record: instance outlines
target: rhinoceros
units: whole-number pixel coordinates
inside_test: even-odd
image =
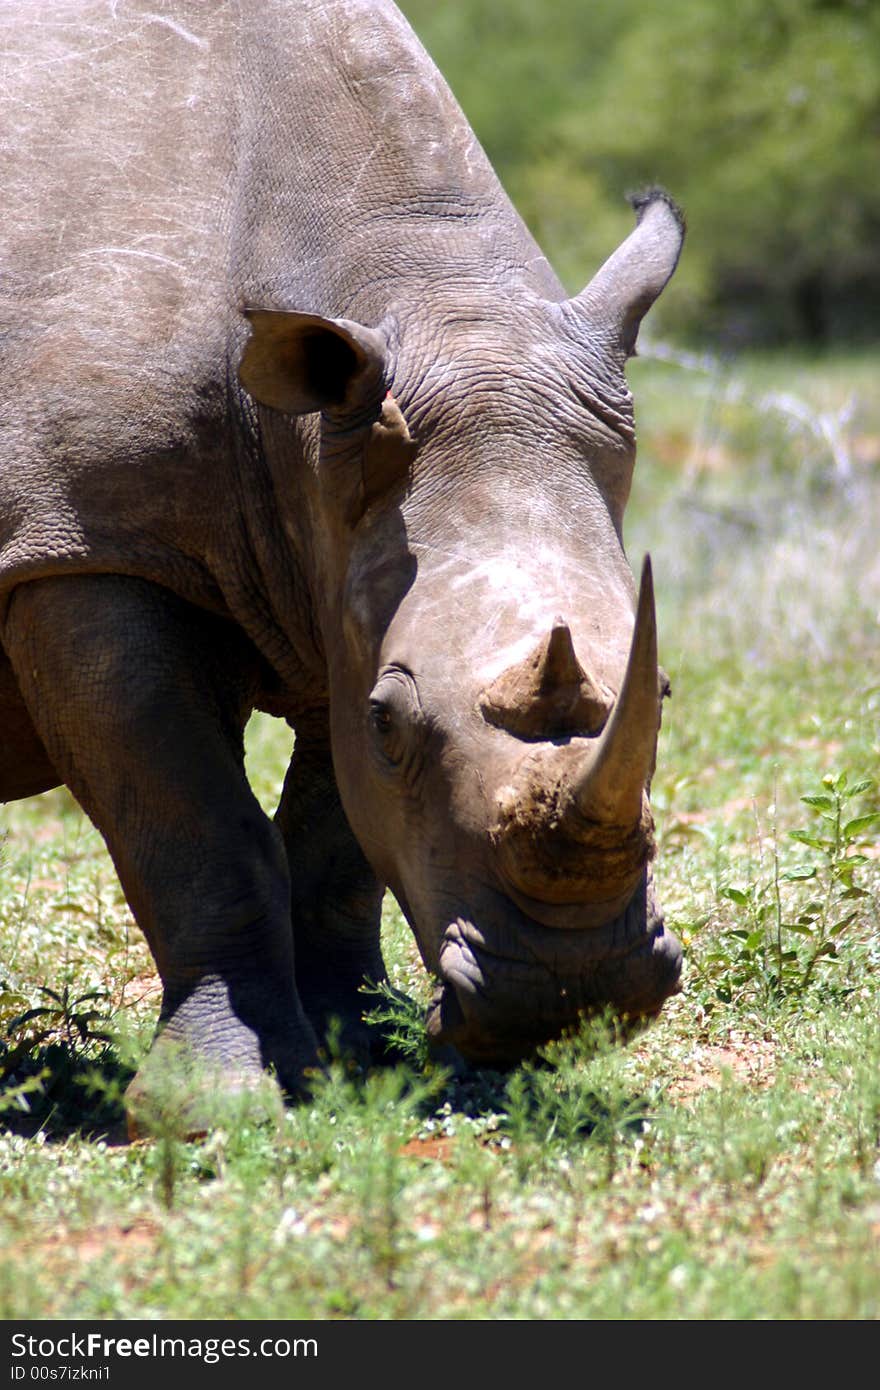
[[[365,1046],[363,979],[385,979],[378,918],[386,885],[398,900],[437,988],[426,1014],[430,1041],[476,1065],[510,1066],[599,1008],[648,1019],[679,986],[681,947],[665,926],[652,889],[653,826],[649,802],[662,695],[650,566],[636,587],[621,541],[636,444],[625,370],[642,318],[674,270],[684,234],[681,213],[659,189],[634,198],[637,225],[578,296],[569,297],[513,208],[454,98],[399,11],[381,0],[5,0],[2,9],[2,449],[0,453],[0,795],[11,800],[65,783],[102,833],[162,979],[163,1001],[149,1066],[181,1048],[245,1092],[269,1071],[293,1094],[318,1058],[331,1019],[352,1048]],[[262,813],[244,774],[243,727],[255,708],[289,721],[296,743],[274,821]]]

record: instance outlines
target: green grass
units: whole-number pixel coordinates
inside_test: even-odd
[[[149,958],[98,837],[64,792],[5,808],[0,919],[0,1244],[0,1318],[876,1318],[880,1313],[880,973],[878,813],[880,565],[873,518],[880,514],[880,411],[872,388],[878,360],[866,354],[828,362],[752,359],[699,372],[645,358],[631,369],[640,427],[640,457],[626,535],[632,561],[651,548],[661,608],[661,658],[672,678],[654,787],[660,896],[686,950],[685,988],[654,1025],[624,1045],[600,1022],[508,1077],[488,1072],[457,1080],[424,1066],[418,1011],[396,1015],[413,1064],[364,1079],[334,1065],[309,1102],[266,1119],[225,1111],[211,1136],[195,1144],[177,1139],[171,1109],[152,1140],[125,1143],[119,1096],[148,1039],[158,1002]],[[249,769],[259,796],[271,808],[291,745],[284,729],[263,718],[249,726]],[[394,984],[423,1002],[427,988],[409,935],[389,899],[384,934]],[[364,1008],[394,1008],[366,994]]]

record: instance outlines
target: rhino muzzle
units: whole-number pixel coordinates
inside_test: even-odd
[[[579,1019],[606,1007],[631,1022],[656,1016],[665,1000],[680,989],[681,947],[676,937],[665,929],[645,874],[625,911],[603,928],[560,933],[527,919],[515,909],[503,928],[480,927],[460,917],[447,927],[439,957],[440,984],[429,1008],[427,1030],[433,1045],[451,1045],[469,1061],[479,1065],[510,1066],[533,1054],[536,1049],[577,1026]]]

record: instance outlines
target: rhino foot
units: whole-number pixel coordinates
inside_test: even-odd
[[[229,1123],[277,1120],[285,1097],[295,1098],[307,1092],[309,1074],[319,1065],[317,1040],[302,1010],[273,1007],[273,997],[262,982],[236,983],[219,976],[206,976],[182,999],[167,988],[156,1036],[125,1096],[130,1136],[170,1136],[188,1139]]]
[[[182,1048],[176,1056],[151,1057],[149,1064],[141,1068],[127,1090],[125,1097],[128,1140],[159,1139],[196,1140],[219,1128],[239,1130],[244,1125],[278,1124],[284,1109],[284,1097],[276,1080],[267,1073],[236,1073],[214,1068]]]

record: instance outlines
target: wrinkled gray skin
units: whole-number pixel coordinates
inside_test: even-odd
[[[230,1085],[251,1085],[269,1065],[294,1092],[332,1015],[362,1044],[360,981],[384,976],[377,930],[382,884],[394,889],[439,987],[428,1017],[431,1036],[477,1062],[512,1062],[601,1004],[651,1016],[678,983],[679,945],[664,928],[650,889],[651,825],[647,797],[660,710],[649,575],[634,640],[635,589],[620,537],[634,459],[633,415],[623,370],[642,316],[673,271],[681,240],[680,217],[661,194],[642,201],[637,228],[580,296],[570,301],[511,206],[443,81],[395,8],[384,0],[142,0],[2,0],[3,171],[0,504],[0,792],[7,800],[66,782],[103,834],[162,977],[165,998],[154,1056],[180,1042],[220,1068]],[[243,775],[242,727],[254,706],[284,716],[296,729],[296,748],[274,824],[260,810]],[[618,720],[613,748],[600,733]]]

